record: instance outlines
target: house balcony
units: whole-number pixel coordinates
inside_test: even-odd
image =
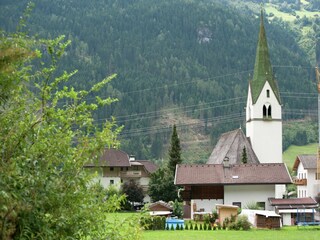
[[[306,186],[307,184],[307,179],[294,179],[294,184],[300,186]]]
[[[123,178],[140,178],[142,175],[141,171],[121,171],[120,173],[120,177]]]

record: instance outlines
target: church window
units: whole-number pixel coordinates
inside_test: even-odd
[[[270,90],[266,90],[267,99],[268,98],[270,97]]]
[[[272,116],[272,109],[270,104],[265,104],[263,107],[263,118],[271,118]]]
[[[269,105],[268,109],[268,113],[267,114],[269,118],[273,117],[271,115],[271,105]]]
[[[265,105],[263,107],[263,116],[264,118],[267,117],[267,109]]]

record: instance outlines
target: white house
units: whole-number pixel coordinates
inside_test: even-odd
[[[298,155],[294,163],[293,169],[296,173],[296,178],[294,178],[294,184],[296,184],[297,188],[297,197],[300,198],[311,197],[315,199],[320,196],[319,181],[316,177],[317,165],[317,156],[315,155]]]
[[[156,171],[158,167],[150,161],[146,160],[137,160],[133,157],[122,151],[117,149],[108,149],[106,148],[100,158],[96,163],[87,163],[84,167],[93,171],[97,172],[98,176],[97,181],[99,181],[103,187],[107,188],[111,185],[113,185],[120,189],[121,184],[132,180],[142,187],[145,195],[144,202],[150,202],[150,198],[147,193],[150,176],[150,174]]]
[[[269,198],[275,198],[275,189],[277,184],[290,184],[292,181],[286,167],[283,163],[273,163],[261,164],[257,163],[251,164],[230,164],[226,161],[222,164],[181,164],[177,165],[175,179],[175,184],[184,188],[180,193],[186,205],[190,206],[190,213],[185,215],[193,216],[194,212],[211,212],[219,204],[235,205],[245,209],[248,204],[256,203],[262,208],[269,211],[274,209],[269,202]]]

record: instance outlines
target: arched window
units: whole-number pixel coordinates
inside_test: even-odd
[[[266,90],[267,99],[268,98],[270,97],[270,90]]]
[[[263,118],[266,118],[267,116],[267,109],[265,105],[263,107]]]
[[[270,104],[268,103],[267,103],[263,105],[263,118],[271,118],[272,116],[272,109]]]
[[[268,118],[271,118],[272,116],[272,114],[270,113],[272,113],[271,109],[271,105],[269,105],[267,115]]]

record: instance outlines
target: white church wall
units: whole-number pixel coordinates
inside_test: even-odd
[[[224,204],[228,205],[232,205],[237,202],[241,202],[241,208],[246,208],[246,205],[255,202],[264,202],[265,204],[265,210],[273,210],[270,204],[269,203],[268,198],[274,198],[275,196],[275,185],[229,185],[224,187]]]
[[[282,124],[281,107],[268,82],[266,82],[262,90],[256,103],[252,106],[251,97],[251,92],[249,87],[249,90],[246,111],[247,120],[246,129],[246,134],[251,140],[252,146],[261,164],[262,163],[282,163]],[[271,117],[263,117],[263,105],[271,106]],[[267,90],[269,90],[269,95],[267,95]]]

